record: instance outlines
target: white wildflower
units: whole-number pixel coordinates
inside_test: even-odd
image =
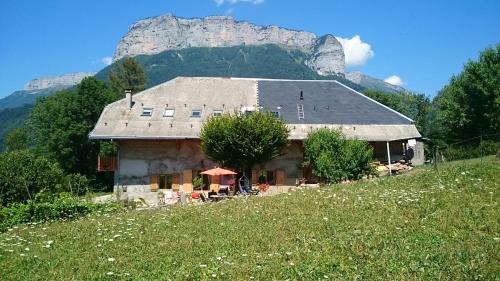
[[[116,259],[111,257],[107,259],[109,262],[114,262],[115,260]]]

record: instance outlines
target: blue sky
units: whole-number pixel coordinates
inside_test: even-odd
[[[500,43],[500,1],[368,1],[334,1],[238,0],[107,0],[103,1],[89,0],[73,1],[59,0],[33,1],[21,0],[0,0],[0,86],[0,98],[24,87],[25,83],[34,78],[81,71],[97,71],[105,66],[103,58],[112,56],[119,40],[127,31],[129,25],[140,19],[170,12],[180,17],[199,17],[229,14],[240,20],[244,20],[261,25],[277,25],[294,29],[310,31],[320,35],[330,33],[340,38],[349,50],[349,70],[356,70],[381,79],[396,75],[408,89],[434,96],[447,82],[451,75],[459,73],[467,59],[477,59],[479,52],[489,46]],[[393,76],[392,83],[399,83],[398,79]]]

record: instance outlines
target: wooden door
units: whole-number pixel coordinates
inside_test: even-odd
[[[285,174],[284,170],[277,170],[276,173],[276,184],[277,186],[281,186],[285,184]]]
[[[257,184],[258,184],[258,175],[257,170],[251,170],[251,181],[252,185]]]

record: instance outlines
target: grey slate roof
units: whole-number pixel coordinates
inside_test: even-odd
[[[412,120],[361,94],[336,81],[311,81],[263,80],[258,80],[258,99],[259,105],[268,110],[273,111],[279,111],[281,116],[287,123],[306,124],[348,124],[371,125],[380,125],[413,124]],[[304,119],[299,120],[297,105],[302,103],[304,111]],[[303,96],[303,100],[299,100],[301,91]]]
[[[371,141],[384,141],[408,139],[421,137],[410,119],[350,89],[336,81],[307,81],[242,78],[179,77],[132,96],[134,104],[130,109],[125,98],[105,107],[94,129],[88,136],[93,139],[181,139],[198,138],[202,123],[216,110],[222,110],[229,113],[240,112],[246,108],[255,109],[259,107],[280,113],[291,130],[290,139],[305,139],[310,130],[322,127],[340,128],[346,136]],[[304,104],[305,118],[298,120],[297,105],[300,101]],[[152,116],[141,116],[144,108],[153,108]],[[163,114],[167,108],[176,110],[173,117],[167,117]],[[193,109],[203,110],[200,117],[190,117]],[[300,91],[303,91],[304,101],[299,100]]]

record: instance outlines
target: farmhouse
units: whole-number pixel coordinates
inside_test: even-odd
[[[292,80],[236,78],[179,77],[134,95],[127,93],[126,97],[105,107],[94,129],[89,135],[91,139],[113,139],[119,146],[115,176],[115,190],[126,191],[128,198],[152,196],[157,189],[193,191],[192,179],[202,171],[218,165],[205,156],[200,149],[199,133],[202,124],[207,118],[225,113],[244,112],[259,110],[268,110],[286,122],[290,129],[291,144],[281,156],[260,167],[256,167],[247,173],[254,184],[263,172],[273,185],[294,185],[299,178],[311,179],[311,171],[301,166],[303,159],[302,142],[310,131],[322,127],[339,129],[348,137],[368,141],[374,148],[376,158],[380,161],[398,161],[413,151],[413,164],[423,164],[423,145],[419,140],[421,136],[411,119],[334,80]],[[219,182],[212,182],[211,188],[217,188]]]

